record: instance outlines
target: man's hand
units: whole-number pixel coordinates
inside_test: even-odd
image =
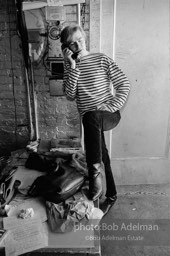
[[[70,64],[70,67],[74,69],[75,69],[76,65],[76,62],[75,61],[72,57],[73,53],[69,48],[65,48],[63,51],[63,54],[64,60],[68,60]]]

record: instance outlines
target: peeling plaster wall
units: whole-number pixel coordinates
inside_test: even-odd
[[[11,151],[23,146],[27,143],[29,136],[29,129],[28,125],[26,89],[25,83],[24,72],[24,63],[22,55],[21,42],[19,36],[17,32],[16,11],[14,1],[6,1],[0,0],[0,155],[9,154]]]
[[[12,151],[26,146],[30,138],[30,133],[26,84],[21,40],[18,33],[17,25],[15,1],[13,0],[0,0],[0,156],[8,154]],[[79,116],[75,102],[68,101],[63,97],[50,96],[49,85],[49,80],[45,68],[42,64],[34,69],[35,87],[35,91],[37,99],[38,111],[38,118],[39,134],[41,139],[63,138],[76,137],[80,137],[80,123]],[[87,0],[86,3],[85,24],[84,28],[87,36],[87,44],[89,48],[89,21],[90,17],[89,10],[89,0]],[[75,7],[71,6],[67,6],[67,19],[68,23],[75,22],[77,16]]]

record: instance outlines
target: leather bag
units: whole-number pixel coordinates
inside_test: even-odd
[[[80,188],[83,184],[85,180],[85,176],[74,168],[70,166],[65,163],[58,168],[58,170],[54,173],[38,177],[34,182],[28,192],[29,196],[41,196],[45,198],[48,201],[55,203],[59,203],[65,200],[76,193]]]

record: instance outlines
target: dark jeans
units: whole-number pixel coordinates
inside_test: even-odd
[[[84,139],[86,154],[86,159],[88,167],[96,163],[100,163],[103,162],[105,168],[106,184],[106,197],[112,196],[116,194],[117,193],[115,183],[112,172],[110,162],[110,158],[108,152],[105,141],[104,132],[112,129],[117,126],[120,120],[121,116],[119,111],[114,112],[116,113],[111,113],[107,111],[102,111],[98,110],[96,111],[92,111],[85,113],[82,120],[84,128]]]

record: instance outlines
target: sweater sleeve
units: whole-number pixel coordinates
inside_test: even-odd
[[[80,70],[78,68],[74,69],[70,68],[69,64],[65,63],[64,64],[64,70],[63,85],[63,89],[68,99],[73,100],[76,98],[77,88],[77,84],[80,73]]]
[[[107,73],[112,84],[115,90],[115,96],[111,97],[113,98],[107,102],[106,102],[99,107],[98,109],[103,110],[107,110],[111,112],[114,112],[121,109],[125,103],[130,90],[130,84],[128,79],[121,69],[118,66],[112,59],[108,58],[104,60],[106,61],[105,62],[104,65],[107,71]]]

